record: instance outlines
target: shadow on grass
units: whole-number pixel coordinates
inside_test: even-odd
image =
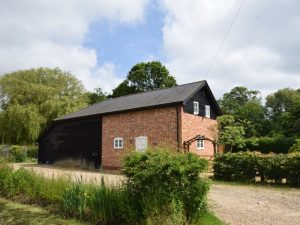
[[[54,215],[45,210],[38,207],[31,206],[12,202],[4,199],[0,198],[0,225],[83,225],[88,223],[84,223],[74,220],[64,219],[56,215]]]

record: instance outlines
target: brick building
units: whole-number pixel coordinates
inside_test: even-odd
[[[39,163],[53,163],[71,161],[81,167],[92,167],[117,168],[121,167],[121,161],[123,156],[129,151],[143,151],[147,148],[165,147],[173,149],[175,151],[192,152],[202,157],[211,158],[216,151],[215,143],[217,132],[217,127],[216,118],[220,113],[219,107],[206,81],[198,81],[200,82],[191,83],[144,93],[129,95],[107,100],[90,106],[77,112],[55,119],[50,127],[47,128],[40,136],[38,140],[39,146]]]

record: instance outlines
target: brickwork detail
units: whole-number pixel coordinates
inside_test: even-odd
[[[121,167],[121,161],[126,152],[135,150],[135,138],[139,136],[148,136],[148,146],[159,147],[167,146],[176,149],[177,147],[177,120],[176,107],[165,107],[163,108],[151,109],[115,114],[103,116],[102,123],[102,166],[106,168],[116,168]],[[114,149],[113,143],[114,137],[122,137],[124,141],[123,149]]]
[[[217,135],[217,122],[216,120],[187,113],[183,112],[183,108],[182,106],[180,111],[181,123],[181,128],[182,126],[181,135],[182,135],[181,146],[183,149],[183,142],[191,139],[198,135],[203,135],[208,138],[215,140]],[[198,150],[196,146],[196,142],[193,142],[190,147],[190,152],[194,153],[202,157],[208,158],[209,159],[213,157],[214,153],[214,148],[213,143],[205,139],[204,144],[204,149],[202,150]]]

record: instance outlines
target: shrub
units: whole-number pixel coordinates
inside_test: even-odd
[[[97,224],[120,224],[123,220],[123,223],[127,222],[130,220],[128,211],[127,210],[130,204],[127,199],[126,190],[120,187],[106,186],[102,179],[100,186],[95,186],[90,189],[90,192],[88,204],[93,220]]]
[[[245,145],[243,148],[239,148],[235,147],[232,152],[245,151],[259,151],[259,152],[267,154],[272,152],[275,153],[288,153],[288,151],[291,147],[295,141],[295,137],[287,137],[283,135],[276,135],[278,136],[271,137],[267,137],[251,138],[245,139]]]
[[[300,152],[300,139],[296,139],[295,142],[289,150],[289,153],[296,152]]]
[[[132,203],[136,210],[138,217],[145,218],[155,210],[160,213],[172,203],[176,202],[183,205],[183,210],[188,221],[197,217],[206,210],[206,194],[209,187],[207,181],[201,178],[200,177],[200,173],[204,171],[208,164],[206,160],[201,159],[193,154],[178,154],[165,150],[150,150],[143,153],[135,152],[126,157],[124,161],[123,172],[127,178],[126,187],[131,195]]]
[[[70,187],[65,190],[62,196],[62,206],[63,210],[68,217],[77,217],[82,218],[83,215],[86,208],[87,202],[87,193],[83,185],[81,184],[76,183]]]
[[[216,179],[230,181],[242,181],[253,182],[257,180],[256,178],[260,177],[260,182],[283,183],[284,178],[287,184],[296,185],[300,185],[299,178],[300,180],[300,153],[286,154],[268,154],[268,155],[255,152],[241,152],[237,153],[228,153],[215,156],[213,168],[214,172],[214,176]]]

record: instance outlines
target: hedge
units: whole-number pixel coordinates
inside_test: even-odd
[[[4,158],[6,161],[11,162],[22,162],[26,161],[27,158],[32,159],[36,159],[37,157],[37,153],[38,149],[37,146],[29,146],[11,145],[0,145],[0,157]]]
[[[214,160],[213,168],[214,172],[214,178],[218,180],[233,181],[260,182],[287,184],[296,186],[300,186],[300,153],[280,154],[263,154],[256,152],[239,152],[237,153],[229,153],[217,155]]]

